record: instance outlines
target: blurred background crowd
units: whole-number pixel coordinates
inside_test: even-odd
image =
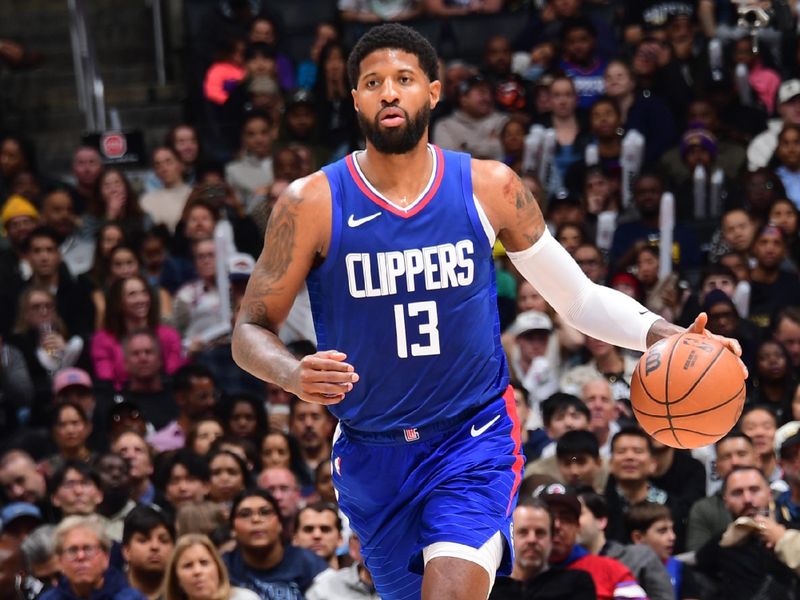
[[[591,280],[631,295],[668,320],[687,326],[704,310],[710,331],[739,340],[748,370],[746,407],[736,429],[716,444],[689,452],[660,445],[636,427],[630,408],[630,382],[638,355],[585,336],[564,322],[496,247],[497,300],[527,461],[515,523],[516,560],[511,578],[499,579],[491,598],[795,598],[800,590],[800,314],[800,53],[797,6],[778,0],[207,0],[96,3],[12,0],[0,7],[0,356],[0,599],[54,598],[212,600],[377,598],[356,539],[336,505],[329,457],[335,422],[324,407],[305,403],[242,372],[230,358],[230,331],[275,201],[290,182],[363,147],[345,68],[349,47],[374,23],[401,21],[421,31],[438,49],[443,96],[432,115],[431,143],[510,165],[537,197],[550,229]],[[305,289],[281,329],[280,337],[297,357],[315,352],[316,339]]]

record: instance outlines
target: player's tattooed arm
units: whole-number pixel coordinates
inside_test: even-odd
[[[278,338],[278,329],[286,318],[297,294],[314,263],[325,255],[329,241],[331,222],[330,190],[324,175],[318,173],[293,183],[279,198],[272,211],[267,227],[264,247],[249,281],[233,336],[232,353],[238,365],[255,376],[275,384],[307,401],[328,404],[340,402],[358,379],[352,366],[344,362],[345,355],[339,352],[319,352],[298,361]]]
[[[537,200],[528,188],[510,168],[499,162],[473,160],[472,167],[474,192],[505,248],[510,251],[520,251],[529,248],[540,238],[545,228],[545,223]]]

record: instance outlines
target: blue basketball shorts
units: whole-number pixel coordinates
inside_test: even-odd
[[[365,563],[383,600],[410,600],[420,598],[423,567],[422,549],[434,543],[447,541],[478,549],[499,530],[506,540],[506,548],[498,574],[509,575],[513,564],[512,518],[524,464],[513,392],[510,387],[504,395],[469,414],[424,428],[372,434],[354,431],[340,424],[332,450],[333,482],[338,494],[340,506],[360,540]]]

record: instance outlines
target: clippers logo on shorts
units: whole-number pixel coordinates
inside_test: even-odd
[[[420,436],[416,428],[413,428],[404,430],[404,435],[406,442],[413,442],[419,440]]]

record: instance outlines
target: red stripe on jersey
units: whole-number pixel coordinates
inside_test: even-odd
[[[514,452],[515,460],[512,469],[515,476],[507,508],[507,515],[511,513],[513,500],[516,494],[522,479],[522,470],[524,462],[524,458],[521,452],[521,425],[517,414],[513,387],[509,386],[503,396],[505,403],[507,412],[514,425],[511,433],[514,444]]]

